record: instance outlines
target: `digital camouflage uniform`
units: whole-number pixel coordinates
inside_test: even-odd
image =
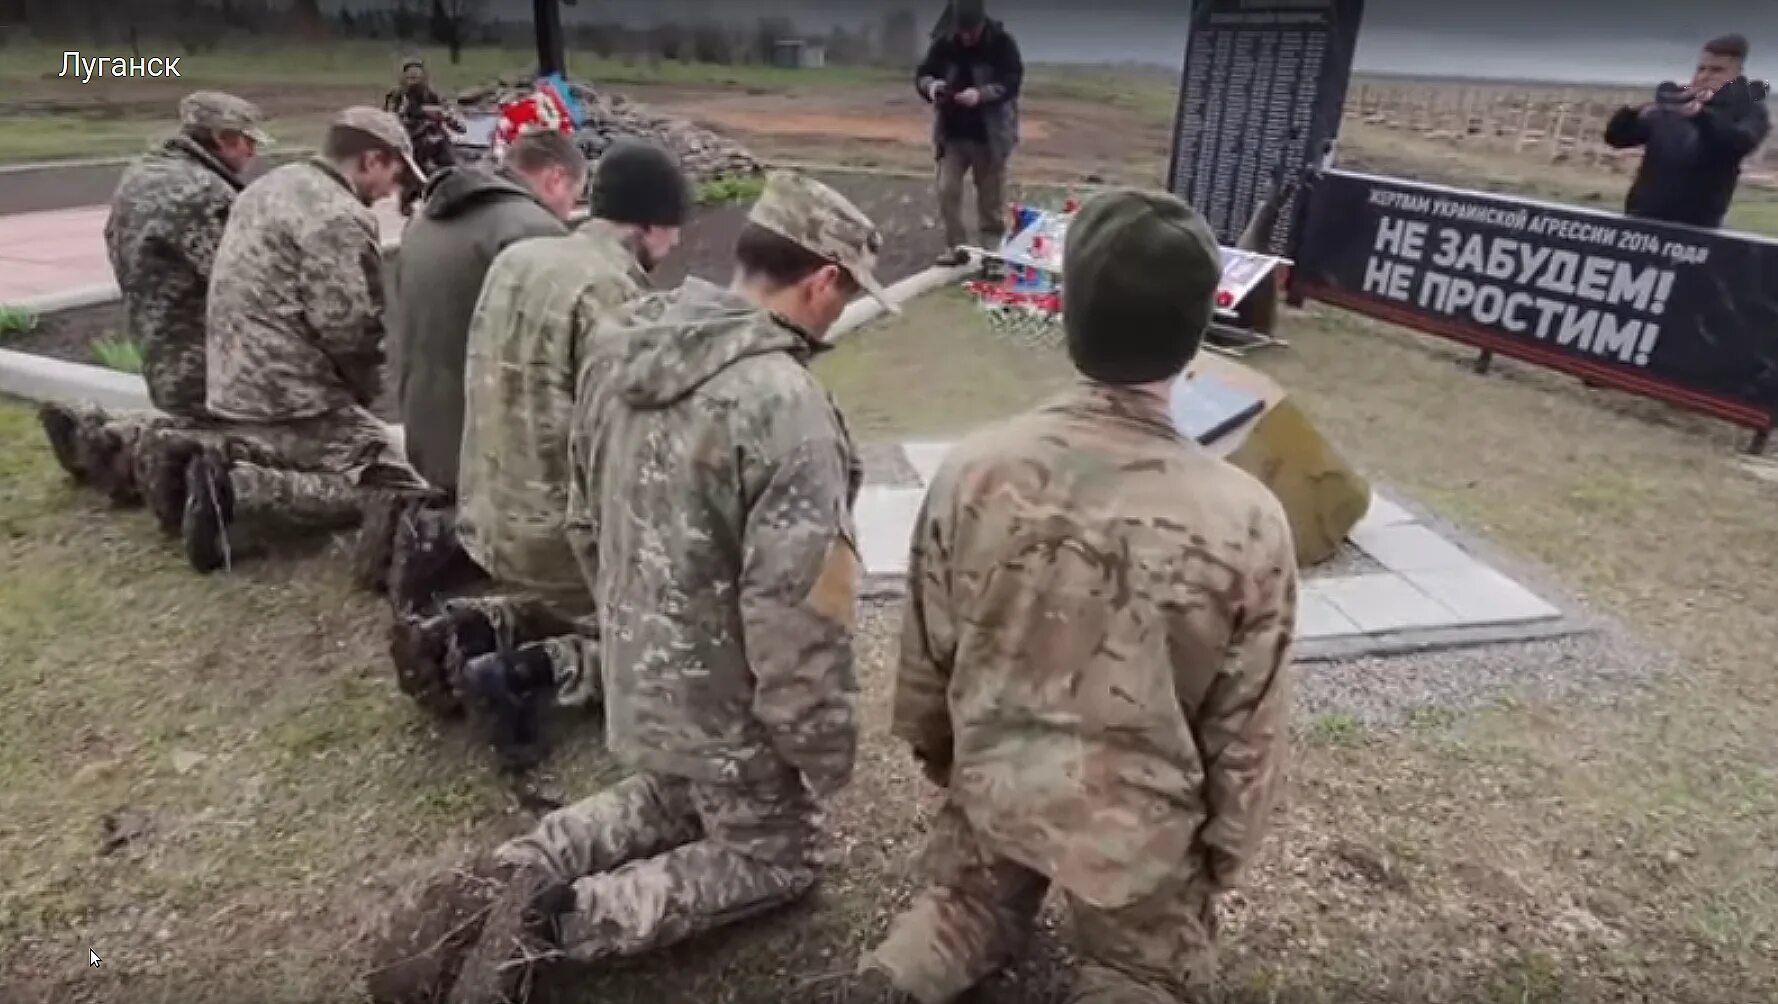
[[[227,477],[234,518],[268,519],[306,529],[335,529],[355,524],[375,492],[423,491],[425,484],[408,466],[388,426],[369,411],[382,390],[384,293],[377,221],[346,178],[328,162],[313,159],[277,168],[241,193],[219,249],[210,291],[208,319],[208,407],[230,439]],[[405,137],[390,117],[370,109],[350,109],[338,123],[375,132],[405,154]]]
[[[228,94],[204,90],[187,95],[179,104],[180,131],[127,167],[115,192],[104,232],[108,257],[121,294],[129,337],[142,348],[144,380],[155,411],[111,415],[93,405],[69,409],[81,431],[74,446],[74,467],[125,501],[159,481],[152,462],[167,435],[184,440],[209,418],[205,405],[205,332],[206,298],[213,260],[233,203],[244,183],[236,172],[194,138],[197,133],[241,132],[263,145],[271,140],[260,130],[261,114],[254,105]]]
[[[1176,433],[1164,403],[1141,391],[1085,382],[1044,407],[964,440],[935,477],[914,530],[892,729],[950,790],[923,861],[932,883],[867,960],[925,1004],[948,1002],[999,967],[1024,938],[1050,886],[1062,892],[1071,907],[1073,947],[1083,966],[1075,1001],[1166,1002],[1203,984],[1212,971],[1215,894],[1230,887],[1267,827],[1285,738],[1297,578],[1291,534],[1278,503],[1263,486]]]
[[[574,707],[596,699],[599,691],[596,633],[587,587],[565,533],[569,493],[569,440],[579,379],[600,375],[608,366],[592,366],[600,332],[649,286],[632,239],[608,221],[593,219],[569,235],[524,240],[503,251],[491,266],[470,327],[466,365],[464,433],[459,461],[458,535],[465,552],[499,584],[492,594],[449,601],[448,606],[476,609],[510,636],[506,644],[542,642],[555,674],[557,702]],[[584,630],[545,638],[528,637],[508,627],[528,620],[578,622]],[[539,606],[554,617],[524,608]]]
[[[657,321],[622,332],[622,360],[576,408],[569,531],[594,592],[601,639],[608,743],[638,774],[596,796],[548,815],[534,832],[501,848],[500,858],[572,883],[571,908],[556,917],[557,943],[569,958],[586,961],[645,952],[785,904],[808,892],[818,878],[816,802],[848,781],[856,749],[856,690],[851,642],[859,568],[850,513],[862,472],[838,409],[805,366],[819,341],[733,292],[693,278],[666,300]],[[773,174],[751,219],[835,260],[875,291],[870,272],[880,240],[872,223],[834,191],[795,174]]]

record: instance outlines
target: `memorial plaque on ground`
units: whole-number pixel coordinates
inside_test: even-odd
[[[1315,178],[1295,265],[1294,288],[1306,296],[1763,430],[1770,429],[1778,404],[1778,240],[1633,219],[1618,214],[1332,170]]]
[[[1277,187],[1316,162],[1338,132],[1364,0],[1195,0],[1175,126],[1169,188],[1203,212],[1222,244],[1236,243],[1256,208]],[[1289,257],[1298,198],[1294,193],[1282,209],[1269,251]]]
[[[1170,408],[1176,427],[1180,432],[1203,445],[1212,444],[1264,410],[1265,402],[1259,396],[1234,386],[1209,373],[1187,373],[1176,379],[1171,392]]]

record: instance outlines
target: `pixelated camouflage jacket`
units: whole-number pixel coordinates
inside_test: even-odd
[[[208,298],[208,398],[210,410],[223,417],[249,421],[281,421],[320,415],[351,406],[372,407],[380,395],[384,354],[384,288],[377,220],[338,171],[317,159],[280,166],[246,188],[238,197],[217,254]]]
[[[1113,909],[1129,904],[1189,868],[1213,888],[1228,888],[1265,830],[1286,744],[1297,577],[1292,537],[1280,505],[1262,485],[1177,434],[1162,404],[1136,391],[1084,383],[1049,404],[969,437],[951,453],[935,477],[914,529],[893,720],[894,731],[931,765],[949,768],[951,795],[993,851],[1036,870],[1094,906]]]
[[[624,307],[648,291],[648,280],[627,237],[607,221],[591,220],[569,235],[521,240],[498,255],[489,270],[470,325],[465,376],[464,430],[459,459],[459,535],[466,552],[496,578],[542,590],[579,590],[585,585],[564,533],[569,487],[569,443],[577,384],[595,338]]]
[[[620,333],[622,354],[608,379],[589,385],[576,413],[569,528],[599,611],[608,741],[614,753],[635,765],[703,782],[744,783],[766,779],[785,762],[800,772],[815,794],[832,793],[850,778],[856,746],[856,694],[852,642],[859,569],[850,512],[862,473],[842,416],[805,364],[815,347],[806,335],[731,292],[693,277],[657,310],[645,302],[639,309],[658,320]]]
[[[231,168],[191,139],[176,135],[129,166],[121,177],[104,231],[109,260],[123,298],[128,334],[142,347],[144,377],[152,403],[163,412],[186,417],[205,416],[205,327],[208,287],[214,258],[233,203],[244,183]]]

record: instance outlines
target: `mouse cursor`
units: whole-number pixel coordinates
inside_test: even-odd
[[[93,968],[99,968],[101,965],[101,959],[96,953],[96,952],[89,949],[90,962],[89,965]]]

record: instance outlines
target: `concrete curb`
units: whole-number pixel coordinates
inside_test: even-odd
[[[0,394],[35,402],[94,403],[112,410],[145,410],[151,407],[142,378],[100,367],[7,350],[0,350]],[[954,268],[932,268],[891,285],[885,291],[891,301],[899,305],[964,277],[974,266],[967,265]],[[886,314],[884,306],[865,296],[851,303],[836,323],[830,338],[837,340]],[[58,310],[90,305],[90,302],[64,303]],[[67,300],[82,291],[56,295]],[[110,286],[112,300],[116,298],[116,287]]]
[[[103,368],[8,350],[0,350],[0,393],[36,402],[55,402],[69,404],[90,402],[112,410],[142,410],[150,407],[145,386],[140,377]]]

